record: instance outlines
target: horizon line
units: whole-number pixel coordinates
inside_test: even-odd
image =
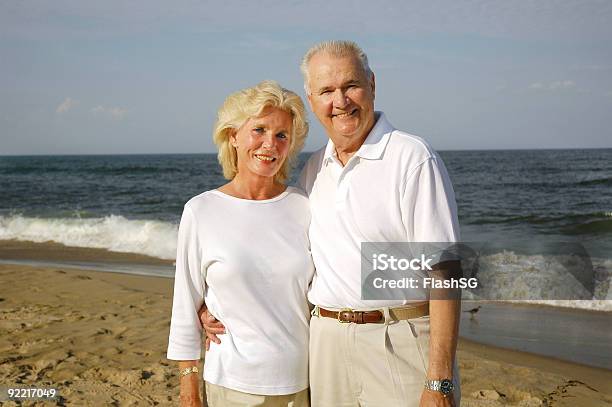
[[[56,156],[60,157],[77,156],[143,156],[147,155],[151,156],[176,155],[216,155],[218,152],[206,152],[188,153],[184,152],[156,153],[144,152],[142,153],[56,153],[48,154],[44,153],[24,154],[0,154],[0,157],[35,157]],[[535,148],[507,148],[493,149],[489,148],[475,149],[437,149],[438,152],[486,152],[517,151],[556,151],[579,150],[607,150],[612,149],[612,147],[539,147]],[[305,151],[303,151],[298,154],[311,154],[319,150]]]

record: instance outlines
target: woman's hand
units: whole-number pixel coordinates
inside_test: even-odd
[[[203,407],[203,405],[199,395],[197,397],[191,396],[185,396],[181,394],[179,397],[180,401],[180,407]]]
[[[209,350],[211,341],[219,345],[221,342],[217,335],[225,334],[225,329],[224,325],[213,316],[208,310],[208,309],[204,303],[198,312],[198,313],[202,326],[205,332],[205,347],[207,351]]]

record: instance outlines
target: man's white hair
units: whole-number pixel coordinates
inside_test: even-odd
[[[359,60],[365,73],[368,78],[372,77],[373,73],[369,65],[366,53],[353,41],[337,40],[327,40],[314,45],[308,50],[302,59],[300,69],[304,77],[304,88],[307,95],[311,94],[309,87],[309,77],[308,66],[313,56],[321,52],[323,52],[335,57],[346,57],[353,56]]]

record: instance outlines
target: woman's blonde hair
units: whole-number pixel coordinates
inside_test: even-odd
[[[218,148],[218,158],[223,170],[224,177],[230,180],[234,178],[237,173],[237,153],[230,141],[230,136],[240,128],[248,119],[260,116],[263,110],[268,107],[278,108],[292,115],[292,128],[288,156],[281,168],[274,177],[275,181],[283,183],[287,180],[299,154],[303,147],[308,130],[305,107],[300,97],[293,92],[281,87],[277,82],[268,80],[261,82],[255,86],[238,91],[228,96],[217,113],[217,120],[214,127],[213,139]]]

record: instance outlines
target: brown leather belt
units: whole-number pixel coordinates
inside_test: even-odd
[[[371,323],[380,323],[384,322],[384,312],[379,310],[369,311],[356,311],[349,309],[345,309],[338,311],[332,311],[318,307],[318,315],[324,317],[336,319],[342,323],[354,323],[358,324]],[[389,308],[389,314],[392,320],[406,320],[429,315],[429,302],[412,307],[407,307]]]

